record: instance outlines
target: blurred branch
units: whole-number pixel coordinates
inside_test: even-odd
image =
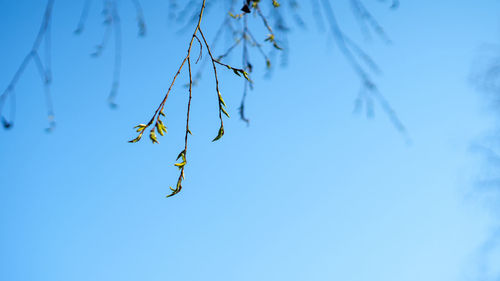
[[[363,105],[364,101],[368,117],[373,115],[373,99],[376,99],[389,118],[394,127],[410,142],[410,139],[405,127],[395,112],[385,98],[379,91],[375,83],[370,77],[369,73],[362,65],[359,60],[365,63],[373,71],[378,71],[378,68],[374,62],[350,39],[344,34],[340,28],[329,0],[320,0],[327,19],[330,25],[330,30],[335,40],[337,46],[340,50],[358,76],[361,81],[361,89],[356,102],[355,111],[359,111]]]
[[[3,128],[8,129],[13,126],[15,117],[15,94],[14,90],[19,79],[22,75],[30,62],[33,61],[36,66],[44,87],[44,92],[47,111],[47,116],[49,124],[48,131],[54,130],[55,126],[54,112],[53,107],[50,88],[52,78],[51,75],[51,68],[50,43],[51,39],[50,34],[50,27],[53,7],[55,0],[48,0],[46,6],[42,22],[36,37],[30,51],[25,56],[10,82],[0,97],[0,115],[2,118]],[[10,112],[10,119],[8,119],[4,116],[3,111],[5,103],[8,98],[12,100]],[[45,41],[45,66],[42,62],[39,54],[42,41]]]
[[[74,32],[76,34],[81,34],[83,31],[85,27],[86,19],[87,21],[89,11],[91,4],[91,0],[85,0],[84,3],[84,5],[76,28]]]

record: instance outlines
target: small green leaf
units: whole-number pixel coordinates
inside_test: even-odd
[[[224,134],[224,128],[222,125],[219,130],[218,135],[212,140],[213,142],[219,140]]]
[[[158,141],[154,130],[151,130],[150,133],[150,138],[153,144],[154,143],[159,143]]]
[[[174,164],[176,167],[183,168],[181,167],[185,166],[186,162],[182,162],[180,163],[176,163]]]
[[[138,135],[135,139],[128,141],[130,143],[134,143],[138,142],[141,138],[142,137],[142,133]]]
[[[182,157],[184,158],[185,152],[185,150],[184,150],[180,152],[176,159],[177,160]]]
[[[158,132],[161,136],[164,136],[164,133],[167,133],[167,130],[165,126],[161,120],[157,120],[159,121],[156,124],[156,128]]]
[[[249,77],[247,72],[243,71],[243,75],[245,78],[246,79],[249,81],[250,81]]]
[[[271,62],[268,58],[266,61],[266,66],[267,68],[271,68]]]
[[[158,133],[162,136],[164,136],[163,130],[162,129],[160,125],[156,124],[156,128]]]
[[[219,93],[221,92],[218,93],[219,101],[225,108],[226,106],[226,105],[223,99],[221,94]]]
[[[225,107],[220,107],[221,111],[229,118],[230,118],[229,114],[227,112],[224,108]]]
[[[135,131],[139,132],[143,131],[147,126],[146,124],[140,124],[136,126],[133,128],[137,128],[137,130]]]
[[[182,188],[182,178],[180,177],[177,182],[176,188],[174,189],[171,187],[169,187],[172,192],[170,195],[166,196],[168,198],[177,194],[178,193],[179,193]]]
[[[274,42],[274,37],[275,39],[274,34],[272,34],[268,35],[268,36],[265,40],[265,41]]]
[[[166,198],[172,197],[173,196],[177,194],[177,192],[178,194],[180,190],[178,189],[174,189],[171,187],[169,187],[172,192],[172,193],[166,196]]]

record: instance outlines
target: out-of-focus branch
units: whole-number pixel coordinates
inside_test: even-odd
[[[40,27],[31,49],[26,56],[25,56],[7,87],[0,96],[0,115],[2,119],[3,128],[8,129],[13,126],[15,118],[15,88],[18,81],[31,61],[34,62],[36,66],[44,87],[44,92],[47,111],[47,116],[49,124],[48,131],[54,130],[55,126],[54,111],[52,101],[50,87],[52,78],[51,75],[51,57],[50,53],[51,49],[50,42],[50,28],[52,16],[52,12],[55,0],[48,0],[46,6],[41,26]],[[10,118],[8,119],[4,116],[4,111],[5,102],[9,97],[12,101],[10,111]],[[39,54],[42,41],[45,41],[45,66],[42,61]]]
[[[360,60],[366,64],[373,70],[378,70],[378,68],[374,62],[350,39],[342,32],[339,25],[329,0],[320,0],[327,19],[330,26],[330,30],[333,36],[337,46],[340,50],[358,76],[361,81],[361,89],[356,102],[355,110],[359,110],[363,105],[363,101],[366,106],[367,114],[369,116],[373,115],[373,99],[377,100],[377,101],[389,118],[394,127],[410,142],[410,139],[405,127],[393,109],[385,98],[379,91],[375,83],[371,78],[367,70],[361,65]]]

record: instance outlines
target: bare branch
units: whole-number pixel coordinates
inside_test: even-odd
[[[51,130],[55,128],[54,113],[50,91],[51,78],[50,61],[50,25],[52,17],[52,11],[55,0],[48,0],[46,6],[41,26],[29,53],[25,56],[7,87],[0,97],[0,116],[2,116],[2,122],[5,129],[11,128],[14,122],[15,116],[15,94],[14,89],[20,77],[21,77],[29,63],[32,59],[36,65],[43,83],[47,110],[47,115],[49,126],[47,130]],[[11,109],[11,116],[9,121],[3,115],[3,109],[7,98],[12,98]],[[39,56],[40,43],[45,40],[45,57],[46,61],[44,67]]]

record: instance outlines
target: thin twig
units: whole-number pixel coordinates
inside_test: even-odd
[[[83,32],[85,25],[85,23],[88,17],[88,14],[91,3],[91,0],[85,0],[81,15],[79,19],[79,21],[75,30],[74,31],[75,34],[80,34]]]
[[[11,117],[9,121],[2,115],[3,108],[8,97],[13,99],[11,106],[15,106],[15,94],[14,89],[20,77],[21,77],[29,63],[29,62],[33,60],[37,67],[44,86],[45,100],[46,98],[47,113],[49,124],[48,130],[52,130],[55,126],[54,113],[50,91],[51,77],[50,64],[50,24],[52,16],[52,11],[55,0],[48,0],[45,10],[41,26],[40,27],[31,49],[26,56],[25,56],[7,87],[0,96],[0,116],[2,116],[2,122],[5,129],[11,128],[13,124],[15,116],[15,108],[11,108]],[[42,65],[38,52],[43,39],[45,42],[45,67]]]

